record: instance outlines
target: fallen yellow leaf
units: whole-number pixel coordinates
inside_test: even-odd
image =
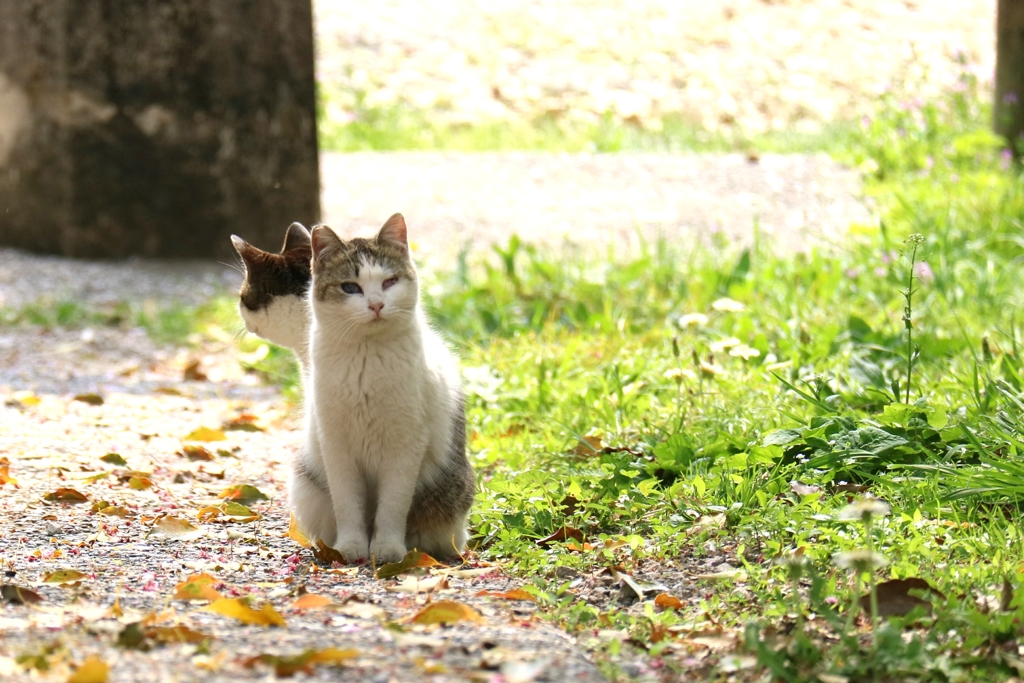
[[[329,598],[319,595],[310,593],[306,593],[301,596],[292,603],[291,607],[295,609],[315,609],[331,605],[334,602]]]
[[[17,487],[17,480],[9,476],[9,468],[10,464],[7,457],[0,458],[0,488],[5,484],[11,484]]]
[[[184,439],[188,441],[201,441],[205,442],[220,441],[226,440],[227,438],[223,431],[206,427],[200,427],[188,434]]]
[[[181,624],[170,627],[149,627],[145,629],[145,633],[146,637],[161,643],[173,644],[180,643],[197,643],[212,639],[213,637],[191,629]]]
[[[190,523],[186,520],[171,516],[166,516],[161,518],[154,523],[153,529],[161,532],[165,535],[183,540],[187,540],[197,538],[203,534],[203,531]]]
[[[482,590],[475,595],[480,596],[485,596],[509,600],[515,600],[536,602],[536,597],[530,593],[521,588],[517,588],[506,592]]]
[[[346,660],[359,656],[359,651],[354,649],[341,650],[331,647],[318,651],[310,649],[298,655],[286,656],[264,654],[249,658],[242,663],[245,668],[252,668],[259,662],[273,667],[277,677],[290,677],[301,671],[312,676],[314,664],[322,664],[333,666],[338,666]]]
[[[431,603],[412,617],[411,622],[421,624],[442,624],[455,623],[463,620],[477,622],[483,622],[482,615],[470,606],[459,602],[445,600]]]
[[[217,579],[208,574],[204,573],[190,576],[184,581],[176,585],[176,591],[172,599],[183,600],[201,600],[214,601],[224,598],[222,594],[212,587],[212,584],[217,583]]]
[[[95,655],[87,658],[72,674],[67,680],[67,683],[106,683],[109,671],[109,666]]]
[[[239,598],[222,598],[206,606],[203,610],[230,617],[247,624],[284,627],[286,624],[284,618],[268,603],[264,603],[260,611],[254,610]]]
[[[57,502],[77,504],[89,501],[88,497],[84,494],[74,489],[70,488],[61,487],[43,497],[43,500],[50,502]]]
[[[304,548],[310,548],[312,544],[310,540],[299,527],[297,519],[292,512],[290,519],[289,529],[287,535],[288,538],[290,538]]]
[[[46,583],[62,584],[76,582],[89,577],[85,574],[74,570],[58,570],[48,574],[43,580]]]
[[[131,489],[136,490],[143,490],[153,486],[153,482],[149,478],[133,476],[129,478],[128,484]]]

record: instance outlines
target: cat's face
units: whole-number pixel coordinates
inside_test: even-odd
[[[306,301],[311,279],[311,259],[312,251],[309,231],[297,223],[293,223],[288,229],[281,252],[276,254],[259,249],[232,235],[232,242],[245,264],[245,279],[240,290],[239,312],[248,331],[279,345],[298,350],[306,345],[309,316]]]
[[[418,298],[417,276],[409,254],[404,217],[396,213],[385,224],[375,238],[343,240],[325,226],[315,226],[312,235],[313,259],[312,306],[319,325],[331,335],[343,337],[363,337],[375,335],[414,320]]]

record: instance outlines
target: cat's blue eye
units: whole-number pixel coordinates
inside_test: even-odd
[[[353,282],[346,282],[341,284],[341,288],[344,293],[352,295],[357,294],[361,294],[362,290],[360,286]]]
[[[394,285],[397,284],[399,278],[397,276],[386,279],[382,284],[382,287],[385,291]]]

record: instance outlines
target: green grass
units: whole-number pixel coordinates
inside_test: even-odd
[[[629,680],[622,663],[640,657],[655,677],[721,680],[736,654],[751,657],[754,665],[731,674],[739,680],[827,680],[1002,681],[1019,674],[1024,610],[1024,548],[1020,517],[1024,493],[1024,369],[1021,362],[1021,261],[1024,256],[1024,178],[1004,165],[999,142],[987,130],[989,111],[973,82],[965,78],[962,90],[924,104],[906,104],[897,92],[883,96],[874,115],[823,140],[798,136],[729,141],[668,124],[658,136],[611,125],[572,132],[546,121],[521,131],[501,125],[435,130],[409,112],[374,112],[324,137],[336,149],[821,149],[862,169],[881,221],[853,227],[847,248],[826,253],[775,253],[766,244],[749,250],[722,245],[684,253],[664,243],[611,259],[539,250],[514,238],[488,256],[468,258],[424,287],[426,304],[462,357],[467,387],[469,447],[482,484],[471,520],[476,554],[518,576],[537,597],[544,615],[575,634],[614,680]],[[577,598],[578,587],[555,572],[560,566],[591,574],[612,566],[621,571],[722,554],[746,579],[699,583],[702,601],[677,611]],[[907,617],[872,620],[869,608],[858,616],[857,593],[878,581],[918,576],[942,593]],[[187,314],[192,325],[146,317],[155,334],[168,329],[181,340],[196,332],[231,329],[232,301]],[[287,353],[248,338],[241,343],[244,361],[295,391],[296,373]],[[888,501],[892,512],[865,525],[840,519],[848,503],[867,494]],[[7,316],[24,322],[74,324],[87,312],[53,306]],[[735,638],[735,652],[704,654],[684,636],[705,630]],[[885,558],[886,568],[850,573],[837,558],[865,547]],[[536,543],[564,526],[581,531],[587,542]],[[629,639],[600,636],[617,629]]]
[[[1020,353],[1021,267],[1024,245],[1024,179],[1004,165],[998,140],[987,132],[988,110],[969,81],[963,91],[920,106],[905,106],[894,93],[880,100],[878,113],[828,151],[867,172],[867,191],[880,208],[878,226],[855,226],[849,247],[837,253],[779,254],[767,250],[714,249],[684,254],[663,243],[626,258],[581,260],[511,242],[484,261],[467,262],[443,279],[428,302],[438,323],[459,344],[468,379],[471,447],[483,485],[472,519],[478,554],[524,576],[552,618],[589,643],[611,676],[624,677],[617,664],[638,650],[676,675],[714,677],[714,666],[685,664],[686,645],[672,647],[666,631],[714,628],[738,634],[739,649],[758,661],[746,676],[801,681],[827,674],[853,680],[1004,680],[1017,672],[1024,614],[1024,546],[1021,542],[1020,505],[1024,498],[1024,402]],[[747,572],[745,587],[707,583],[701,607],[677,612],[577,600],[572,583],[553,572],[560,565],[591,573],[612,565],[629,571],[643,561],[704,555],[707,541],[733,548],[728,561]],[[881,620],[876,632],[868,615],[854,622],[854,578],[922,578],[945,596],[908,617]],[[893,512],[865,529],[838,520],[853,490],[888,501]],[[852,575],[838,565],[836,556],[869,546],[888,561],[884,569]],[[536,544],[563,525],[580,530],[593,549],[575,550],[572,543]],[[795,591],[780,558],[805,557]],[[623,629],[631,644],[588,637],[598,629]],[[601,550],[603,541],[626,540],[618,549]]]
[[[750,136],[735,132],[708,132],[682,116],[667,116],[661,122],[661,130],[653,130],[607,115],[592,123],[548,116],[528,121],[484,120],[468,124],[446,122],[435,113],[399,104],[384,107],[367,105],[365,93],[343,93],[321,88],[318,140],[322,149],[342,152],[416,150],[475,151],[630,152],[814,152],[840,150],[856,136],[857,125],[844,121],[828,124],[814,132],[776,131]],[[354,101],[347,120],[335,120],[326,114],[331,100]]]

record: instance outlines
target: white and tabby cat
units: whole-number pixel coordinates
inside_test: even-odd
[[[305,533],[339,549],[348,561],[370,556],[389,562],[413,547],[443,558],[461,552],[467,539],[466,520],[474,495],[474,477],[466,455],[464,406],[455,362],[437,335],[430,329],[418,305],[418,282],[408,251],[404,219],[396,213],[375,239],[342,241],[327,227],[314,228],[314,242],[318,245],[308,305],[293,305],[302,288],[301,259],[288,261],[289,241],[280,255],[269,254],[233,239],[246,264],[246,279],[240,295],[240,310],[249,331],[296,350],[312,378],[307,377],[307,447],[295,460],[289,483],[289,501]],[[295,331],[310,329],[310,309],[320,314],[312,332],[313,346],[294,341]]]

